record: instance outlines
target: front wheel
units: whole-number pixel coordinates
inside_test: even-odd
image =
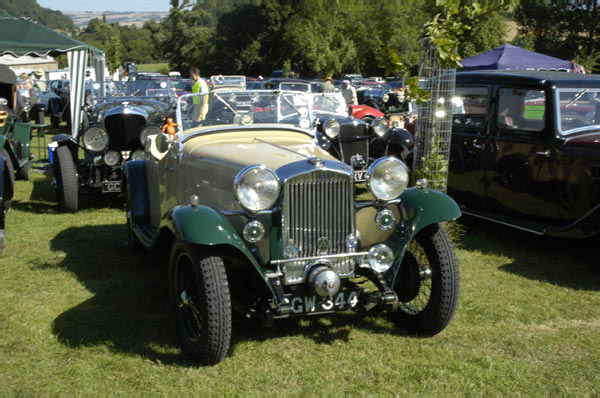
[[[56,183],[57,195],[60,211],[75,213],[78,209],[78,177],[76,173],[76,169],[70,149],[66,146],[61,146],[55,149],[55,157],[54,168]]]
[[[394,286],[394,290],[398,296],[399,308],[390,314],[391,319],[400,327],[412,333],[420,335],[434,335],[442,331],[451,321],[457,305],[459,293],[459,273],[458,262],[451,241],[446,232],[439,224],[433,224],[421,230],[409,245],[402,261]]]
[[[229,349],[231,334],[231,301],[226,272],[222,258],[209,251],[176,239],[173,246],[170,259],[169,276],[170,301],[175,317],[176,327],[184,352],[204,365],[212,365],[221,361],[226,355]]]

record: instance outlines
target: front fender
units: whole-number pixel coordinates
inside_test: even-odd
[[[229,222],[222,214],[207,206],[199,205],[194,206],[190,205],[179,205],[167,213],[166,221],[173,234],[180,240],[195,244],[211,246],[218,245],[225,245],[233,247],[243,254],[260,275],[271,292],[275,296],[273,289],[265,272]]]
[[[391,270],[391,279],[392,287],[395,280],[407,247],[410,243],[421,230],[429,225],[445,221],[451,221],[455,220],[461,216],[461,212],[455,201],[447,195],[436,190],[411,188],[405,191],[401,197],[401,203],[397,205],[401,216],[401,221],[385,243],[393,249],[395,257],[397,260]]]

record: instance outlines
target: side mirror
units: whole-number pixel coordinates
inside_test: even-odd
[[[166,153],[168,151],[170,142],[167,134],[160,134],[157,138],[156,144],[157,148],[158,151],[162,154]]]

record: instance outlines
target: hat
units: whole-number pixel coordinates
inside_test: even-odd
[[[327,76],[325,79],[325,81],[329,81],[333,83],[333,79],[332,76]]]
[[[34,71],[35,76],[40,77],[42,77],[44,75],[44,71],[42,69],[38,69]]]
[[[350,81],[346,79],[347,80],[343,80],[343,83],[346,84],[350,84]]]

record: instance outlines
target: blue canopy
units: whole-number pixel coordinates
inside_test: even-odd
[[[463,59],[462,63],[463,65],[462,71],[483,70],[507,69],[516,70],[555,70],[573,72],[576,70],[577,65],[571,62],[552,57],[520,48],[509,44],[505,44],[493,49],[477,55]]]

